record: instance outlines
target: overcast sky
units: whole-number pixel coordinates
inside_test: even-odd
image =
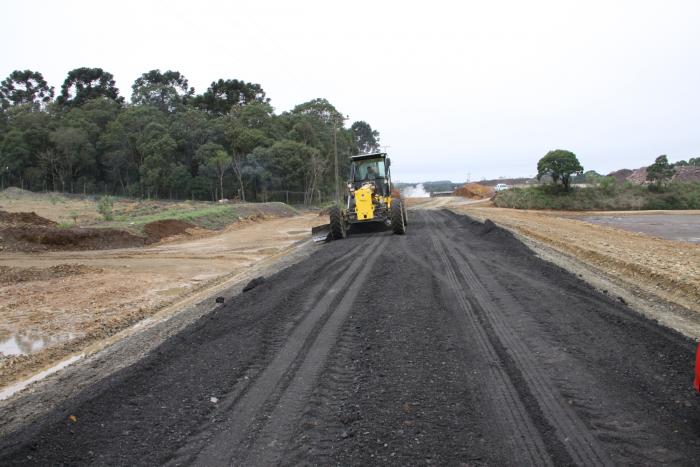
[[[153,68],[179,70],[200,93],[217,78],[237,78],[262,84],[278,113],[316,97],[325,97],[352,120],[365,120],[378,130],[394,162],[391,169],[396,179],[411,181],[533,175],[537,160],[550,149],[563,148],[575,152],[585,168],[605,173],[620,168],[647,165],[659,154],[668,154],[672,161],[700,156],[700,0],[631,1],[429,1],[415,2],[345,1],[161,1],[84,2],[34,0],[3,2],[0,65],[0,79],[15,69],[37,69],[58,90],[68,70],[81,66],[100,67],[112,73],[122,94],[129,97],[131,84],[140,74]]]

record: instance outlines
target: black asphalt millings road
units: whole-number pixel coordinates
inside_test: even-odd
[[[413,211],[410,231],[404,237],[382,232],[353,233],[348,239],[327,244],[309,259],[279,273],[224,304],[165,343],[141,362],[90,388],[30,429],[0,441],[0,464],[236,465],[305,464],[323,465],[420,464],[457,465],[564,465],[659,464],[694,465],[700,456],[700,407],[691,385],[694,344],[673,331],[658,326],[612,298],[598,293],[574,276],[538,258],[514,236],[490,222],[480,223],[451,213]]]

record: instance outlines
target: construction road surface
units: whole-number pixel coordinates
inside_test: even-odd
[[[615,298],[596,291],[576,277],[538,258],[507,231],[447,211],[410,211],[408,233],[402,237],[386,232],[353,234],[347,239],[326,244],[309,258],[268,278],[263,284],[226,303],[170,339],[139,362],[92,386],[28,429],[0,441],[0,465],[384,465],[627,465],[654,464],[697,465],[700,459],[700,404],[692,386],[695,345],[689,339],[646,319]]]

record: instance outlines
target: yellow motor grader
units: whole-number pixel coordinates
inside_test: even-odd
[[[352,225],[367,223],[381,223],[390,228],[397,234],[405,234],[407,222],[406,210],[397,190],[393,190],[390,173],[390,160],[384,152],[357,155],[350,158],[350,174],[344,199],[343,206],[334,206],[330,211],[330,238],[335,239],[341,239],[346,237]]]

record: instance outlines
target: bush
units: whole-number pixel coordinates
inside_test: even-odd
[[[610,176],[605,177],[601,177],[599,181],[599,185],[604,192],[608,194],[614,194],[617,187],[617,183],[615,178]]]
[[[112,197],[108,196],[102,196],[98,202],[97,207],[98,212],[103,216],[104,220],[109,221],[113,219],[113,201]]]
[[[537,186],[525,188],[515,188],[497,193],[494,202],[496,206],[520,209],[594,210],[640,210],[644,209],[655,210],[700,209],[700,183],[670,183],[664,192],[657,192],[649,190],[646,186],[629,184],[619,185],[603,180],[598,186],[590,187],[575,187],[567,193],[554,185]]]

